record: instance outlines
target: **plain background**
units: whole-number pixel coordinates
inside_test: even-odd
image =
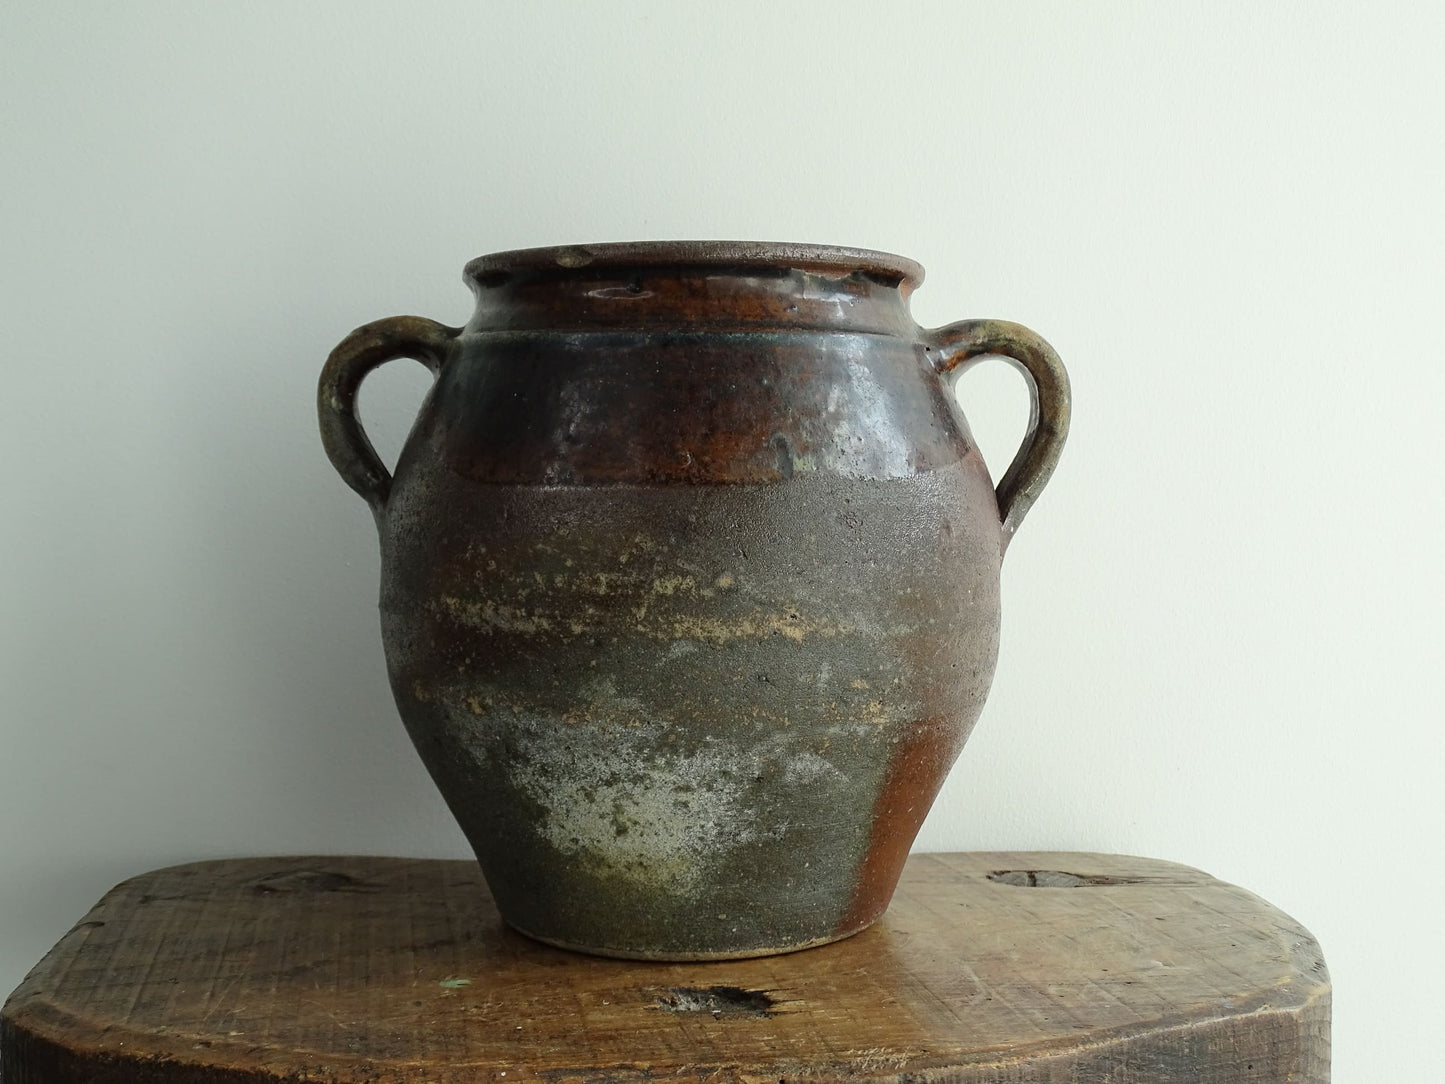
[[[685,237],[813,241],[897,250],[929,269],[913,311],[926,326],[974,315],[1020,319],[1050,338],[1072,369],[1076,422],[1059,470],[1006,560],[1003,653],[989,707],[919,839],[919,849],[1056,848],[1128,852],[1184,861],[1255,890],[1305,922],[1322,942],[1334,976],[1337,1080],[1423,1079],[1438,1062],[1442,930],[1441,454],[1445,28],[1438,5],[1069,3],[77,4],[11,1],[0,7],[0,444],[4,467],[0,535],[0,987],[8,989],[111,883],[151,867],[206,857],[292,852],[467,853],[393,714],[375,617],[377,554],[369,513],[330,470],[315,433],[314,382],[329,347],[362,321],[410,311],[459,325],[470,311],[460,266],[481,251],[555,243]],[[996,472],[1013,452],[1027,409],[1022,382],[1001,363],[964,380],[960,395]],[[368,423],[388,458],[399,448],[428,376],[405,362],[379,372],[362,394]]]

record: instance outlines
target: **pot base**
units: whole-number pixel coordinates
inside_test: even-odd
[[[785,946],[739,950],[680,952],[634,950],[583,945],[536,934],[508,919],[503,919],[510,928],[532,940],[554,947],[586,955],[615,959],[663,962],[699,962],[749,959],[795,953],[842,941],[861,933],[875,923],[876,917],[863,925],[849,931]]]

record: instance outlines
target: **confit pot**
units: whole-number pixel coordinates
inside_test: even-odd
[[[1020,325],[985,319],[920,330],[906,304],[923,269],[894,254],[801,244],[668,242],[559,247],[484,255],[465,268],[477,309],[465,328],[394,316],[357,329],[330,354],[318,386],[321,433],[330,461],[373,510],[382,548],[381,618],[391,686],[410,737],[476,853],[502,916],[520,932],[553,944],[605,955],[661,959],[731,958],[797,950],[857,933],[884,912],[918,828],[980,713],[997,659],[1001,555],[1055,466],[1069,423],[1068,379],[1054,350]],[[949,376],[987,355],[1009,359],[1026,374],[1033,410],[1024,443],[996,490],[955,399]],[[375,454],[354,413],[357,388],[370,369],[399,356],[423,361],[436,378],[391,476]]]

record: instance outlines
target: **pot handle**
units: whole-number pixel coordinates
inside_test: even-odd
[[[379,514],[385,505],[392,485],[392,476],[378,457],[356,414],[356,395],[365,376],[385,362],[404,357],[419,361],[435,374],[439,373],[460,330],[417,316],[397,316],[374,321],[351,332],[330,354],[321,373],[318,388],[318,412],[321,436],[327,455],[343,480]]]
[[[999,320],[966,320],[924,333],[935,371],[941,375],[964,371],[989,356],[1001,356],[1026,376],[1030,395],[1030,419],[1022,445],[995,489],[1002,525],[1002,547],[1006,548],[1055,469],[1069,428],[1071,405],[1069,378],[1058,355],[1044,339],[1020,324]]]

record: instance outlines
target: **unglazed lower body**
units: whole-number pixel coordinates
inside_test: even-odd
[[[439,469],[412,472],[395,494],[384,534],[383,622],[393,689],[411,737],[473,847],[504,918],[529,936],[574,949],[629,958],[716,959],[793,951],[845,937],[870,925],[886,907],[912,840],[983,705],[997,651],[999,541],[989,480],[975,454],[943,469],[881,481],[804,470],[773,486],[477,486]],[[451,508],[467,529],[453,537],[417,526],[408,506]]]

